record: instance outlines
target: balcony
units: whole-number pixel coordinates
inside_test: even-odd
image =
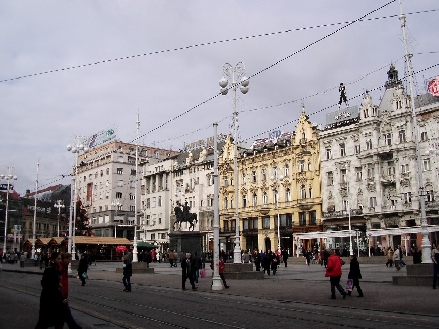
[[[348,215],[348,211],[346,210],[339,210],[337,211],[333,211],[323,212],[323,218],[330,218],[347,217]],[[363,213],[363,209],[352,209],[350,210],[351,216],[355,216],[362,215]]]
[[[428,201],[424,204],[426,204],[426,208],[431,210],[432,209],[438,209],[439,207],[439,201]]]

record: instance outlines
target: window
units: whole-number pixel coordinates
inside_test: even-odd
[[[268,196],[266,192],[263,192],[263,205],[267,205],[268,203]]]
[[[120,192],[116,192],[116,198],[118,199],[122,199],[122,193]]]
[[[341,169],[340,172],[340,182],[342,183],[346,183],[347,179],[346,181],[346,169]]]
[[[245,184],[246,182],[246,174],[244,173],[242,173],[242,184]]]
[[[309,190],[309,195],[308,193],[309,198],[310,198],[314,197],[312,195],[312,187],[310,187]]]
[[[387,164],[387,174],[388,176],[392,176],[395,175],[395,165],[394,161],[388,161]]]
[[[373,148],[372,141],[373,140],[369,139],[367,140],[366,141],[366,150],[371,150]]]
[[[369,112],[367,107],[366,107],[363,112],[364,114],[364,118],[368,118],[369,116]]]
[[[292,214],[283,214],[281,215],[280,216],[280,226],[283,227],[291,227],[292,225]]]
[[[117,158],[117,162],[123,163],[123,156],[118,156]]]
[[[276,189],[274,192],[274,202],[277,203],[279,202],[278,196],[278,192]]]
[[[242,205],[245,209],[247,206],[247,202],[246,195],[243,195],[242,200]]]
[[[255,183],[257,182],[257,176],[256,171],[252,171],[252,182]]]
[[[340,148],[340,155],[341,157],[345,157],[346,155],[346,150],[345,145],[346,144],[343,143],[339,144]]]
[[[390,133],[386,133],[383,135],[384,139],[384,145],[391,146],[392,144],[391,138],[391,134]]]
[[[275,178],[273,179],[277,179],[277,167],[273,167],[272,170],[272,176]]]
[[[270,218],[269,216],[265,216],[262,218],[263,228],[264,229],[270,229]]]
[[[123,187],[123,180],[117,180],[116,185],[118,187]]]
[[[124,174],[123,173],[123,168],[117,168],[116,173],[120,175]]]
[[[434,200],[434,192],[433,190],[429,190],[428,192],[427,190],[426,201],[429,202],[433,202]]]
[[[367,178],[369,179],[373,179],[374,177],[374,165],[373,163],[369,163],[367,166]]]
[[[226,196],[224,199],[224,209],[228,209],[228,199]]]
[[[152,200],[152,208],[155,208],[156,206],[156,197],[153,197]]]
[[[103,174],[103,170],[100,170],[100,175],[102,178]],[[85,180],[85,175],[84,177],[84,182]]]
[[[158,198],[158,207],[161,207],[162,205],[162,198],[160,195]]]
[[[405,130],[400,130],[399,133],[399,142],[401,143],[405,143],[406,141],[406,137]]]
[[[151,205],[150,198],[147,198],[146,203],[146,207],[147,209],[151,208]]]
[[[284,176],[287,177],[289,176],[289,165],[287,164],[285,164],[284,171]]]
[[[305,170],[305,160],[300,160],[299,165],[299,170],[300,172],[304,172]]]
[[[357,181],[361,181],[362,179],[362,167],[355,167],[356,182]]]
[[[301,199],[305,199],[306,197],[306,189],[305,185],[301,185],[300,191],[300,195]]]
[[[286,193],[285,198],[287,202],[291,201],[291,191],[288,187],[286,190]]]
[[[134,212],[135,210],[135,205],[130,205],[129,208],[130,210],[128,211]]]
[[[423,160],[423,165],[424,171],[428,171],[431,170],[431,166],[430,159],[428,158],[424,159]]]
[[[299,226],[306,226],[306,213],[304,212],[299,212]]]
[[[257,195],[258,194],[254,193],[252,199],[252,204],[254,207],[257,206]]]
[[[405,164],[401,165],[401,171],[403,174],[408,173],[410,172],[409,165],[410,164]]]
[[[356,145],[355,146],[355,154],[360,154],[360,145],[358,144]]]
[[[332,153],[331,148],[326,148],[326,159],[328,160],[332,159]]]
[[[130,174],[130,175],[135,176],[136,174],[136,170],[135,169],[131,169]]]
[[[262,180],[265,181],[266,181],[267,177],[267,171],[264,167],[262,170]]]
[[[109,175],[109,168],[106,168],[106,175]]]
[[[370,207],[374,208],[374,206],[375,208],[377,204],[376,197],[370,197],[369,201],[370,201],[369,203]]]
[[[404,192],[402,196],[403,202],[403,203],[408,204],[406,203],[411,203],[411,192],[405,192],[405,194]]]
[[[131,200],[135,200],[135,195],[132,193],[129,194],[129,199]]]
[[[331,171],[327,173],[327,178],[328,186],[332,186],[334,182],[333,172]]]
[[[315,211],[310,211],[309,214],[309,225],[317,225],[317,220],[316,211],[314,210]]]
[[[421,132],[421,141],[427,141],[428,139],[428,135],[426,131],[425,132]]]
[[[349,201],[347,200],[342,200],[342,210],[345,211],[349,210]]]

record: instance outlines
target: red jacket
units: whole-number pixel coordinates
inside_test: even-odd
[[[343,264],[341,259],[338,255],[334,254],[333,254],[329,256],[326,269],[325,277],[341,277],[342,275],[342,264]]]
[[[60,267],[61,276],[60,283],[61,287],[64,298],[68,298],[68,264],[64,262],[61,262]]]

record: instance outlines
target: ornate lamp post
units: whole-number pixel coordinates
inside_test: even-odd
[[[54,207],[58,208],[58,223],[57,232],[58,230],[57,235],[59,238],[60,234],[60,216],[61,208],[63,208],[65,207],[62,200],[57,200],[56,205],[55,203]]]
[[[74,181],[74,186],[73,190],[71,203],[71,207],[73,207],[73,211],[70,212],[71,216],[69,227],[69,235],[68,252],[72,254],[75,258],[75,243],[74,238],[75,240],[76,218],[76,204],[78,196],[77,175],[78,177],[78,161],[79,153],[84,152],[88,152],[88,147],[83,145],[81,141],[84,139],[80,136],[75,136],[75,145],[72,146],[71,144],[67,145],[67,151],[71,152],[76,154],[75,161],[75,167],[73,179]],[[71,271],[70,264],[69,265],[69,272]]]
[[[284,177],[282,175],[278,177],[276,172],[276,174],[272,176],[271,175],[271,180],[275,183],[275,187],[273,189],[275,192],[276,205],[277,213],[277,226],[278,244],[278,253],[281,249],[280,236],[280,217],[278,200],[279,198],[279,181],[283,181]]]
[[[230,63],[225,63],[223,66],[223,76],[219,82],[221,95],[226,95],[229,89],[233,89],[233,108],[234,144],[234,173],[235,195],[235,236],[234,259],[234,263],[241,263],[241,254],[239,228],[239,217],[238,210],[239,212],[238,201],[239,196],[238,183],[238,167],[237,163],[238,151],[237,146],[238,140],[237,103],[236,105],[237,97],[237,86],[240,84],[240,91],[245,95],[248,91],[249,79],[244,76],[245,72],[245,68],[244,63],[240,62],[233,67]],[[231,79],[231,87],[227,88],[227,85]],[[236,81],[240,79],[240,83]]]
[[[13,168],[12,167],[8,167],[8,175],[0,174],[0,178],[7,180],[6,203],[5,220],[4,237],[3,252],[5,253],[6,252],[7,232],[8,219],[9,205],[9,196],[10,184],[10,180],[16,180],[19,178],[15,175],[11,174]]]

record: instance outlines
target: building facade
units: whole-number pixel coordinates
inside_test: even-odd
[[[233,170],[234,160],[234,146],[231,136],[226,142],[219,160],[219,182],[220,240],[222,249],[233,250],[233,243],[236,229],[235,202],[238,204],[239,224],[241,250],[278,250],[278,243],[281,249],[288,249],[300,252],[302,248],[311,249],[311,241],[293,241],[293,232],[309,232],[321,230],[320,155],[320,148],[318,140],[318,126],[310,122],[303,108],[295,132],[279,134],[276,138],[256,140],[250,150],[238,146],[238,180],[239,200],[235,200],[235,182]]]

